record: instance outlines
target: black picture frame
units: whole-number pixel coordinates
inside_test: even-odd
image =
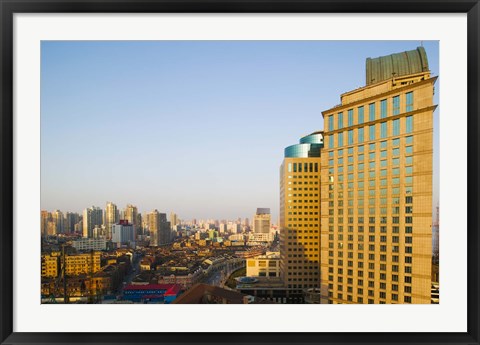
[[[3,344],[165,344],[231,343],[242,344],[293,343],[352,344],[392,343],[404,344],[479,344],[479,239],[477,226],[480,222],[478,208],[479,185],[477,181],[479,174],[479,85],[479,26],[480,6],[478,0],[417,0],[405,1],[367,0],[203,0],[125,0],[121,1],[99,0],[80,0],[76,1],[58,0],[0,0],[1,39],[0,46],[1,114],[0,118],[1,146],[0,218],[2,225],[0,231],[0,339]],[[111,13],[117,13],[318,13],[467,13],[468,27],[468,180],[468,311],[467,332],[463,333],[291,333],[22,333],[13,332],[13,181],[14,177],[13,162],[13,19],[14,13]]]

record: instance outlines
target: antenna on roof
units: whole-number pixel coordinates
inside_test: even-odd
[[[423,47],[423,41],[421,41],[421,47]]]

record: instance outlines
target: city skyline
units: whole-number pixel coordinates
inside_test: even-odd
[[[364,84],[364,64],[367,57],[383,56],[391,52],[415,49],[421,43],[417,41],[383,42],[326,42],[322,41],[286,42],[221,42],[42,42],[41,209],[81,212],[91,205],[102,207],[109,199],[121,208],[131,203],[146,212],[156,209],[166,213],[175,212],[183,219],[201,218],[232,219],[239,217],[251,219],[257,207],[269,207],[272,211],[272,222],[278,222],[279,168],[283,158],[283,147],[316,129],[323,130],[322,111],[339,103],[339,95]],[[438,202],[438,110],[434,114],[434,208]],[[438,42],[425,41],[432,76],[438,74]],[[339,68],[349,79],[335,77]]]

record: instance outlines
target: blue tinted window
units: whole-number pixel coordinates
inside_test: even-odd
[[[387,116],[387,100],[385,99],[386,100],[382,100],[380,106],[381,110],[380,108],[381,115],[380,113],[380,118],[386,118]]]
[[[357,110],[358,112],[358,124],[363,124],[364,122],[364,108],[365,107],[361,106],[360,107],[359,106]]]
[[[393,119],[393,135],[399,135],[400,133],[400,121],[399,119],[395,119],[394,121]]]
[[[339,132],[341,133],[338,133],[338,147],[344,146],[343,145],[343,132]]]
[[[339,113],[338,114],[338,129],[342,129],[343,127],[343,113],[341,112]]]
[[[329,146],[327,146],[331,149],[335,148],[334,147],[334,137],[335,136],[332,135],[328,136],[328,140]]]
[[[387,136],[387,122],[383,122],[382,124],[381,122],[381,129],[380,127],[381,131],[380,136],[382,138],[386,138]]]
[[[396,96],[394,97],[393,98],[393,106],[392,111],[393,109],[393,115],[398,115],[400,112],[400,96]]]
[[[333,131],[334,129],[334,116],[332,115],[330,115],[328,119],[328,127],[329,131]]]
[[[364,141],[364,128],[359,128],[358,131],[358,142],[361,143]]]
[[[371,125],[370,127],[369,125],[369,140],[375,140],[375,125]]]
[[[413,111],[413,92],[408,92],[410,93],[406,93],[406,112]]]
[[[375,119],[375,103],[371,103],[370,105],[369,103],[369,121],[374,121]]]
[[[354,144],[353,143],[353,130],[349,130],[348,133],[348,145]]]
[[[348,126],[353,126],[353,109],[349,109],[351,110],[348,110]]]
[[[413,117],[411,116],[407,116],[406,119],[406,133],[411,133],[413,130]]]

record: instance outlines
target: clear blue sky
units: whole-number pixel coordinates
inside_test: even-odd
[[[80,212],[91,204],[104,208],[107,200],[122,208],[128,203],[136,204],[142,213],[157,208],[161,212],[175,212],[183,219],[252,217],[257,207],[270,207],[275,223],[278,215],[279,199],[279,170],[285,146],[297,143],[301,136],[323,128],[322,111],[340,103],[340,94],[365,85],[365,59],[413,49],[420,45],[419,41],[114,41],[42,41],[41,49],[41,209]],[[431,71],[438,76],[438,41],[424,41]],[[435,113],[435,206],[438,198],[438,109]],[[437,105],[440,78],[436,86],[436,101]]]

